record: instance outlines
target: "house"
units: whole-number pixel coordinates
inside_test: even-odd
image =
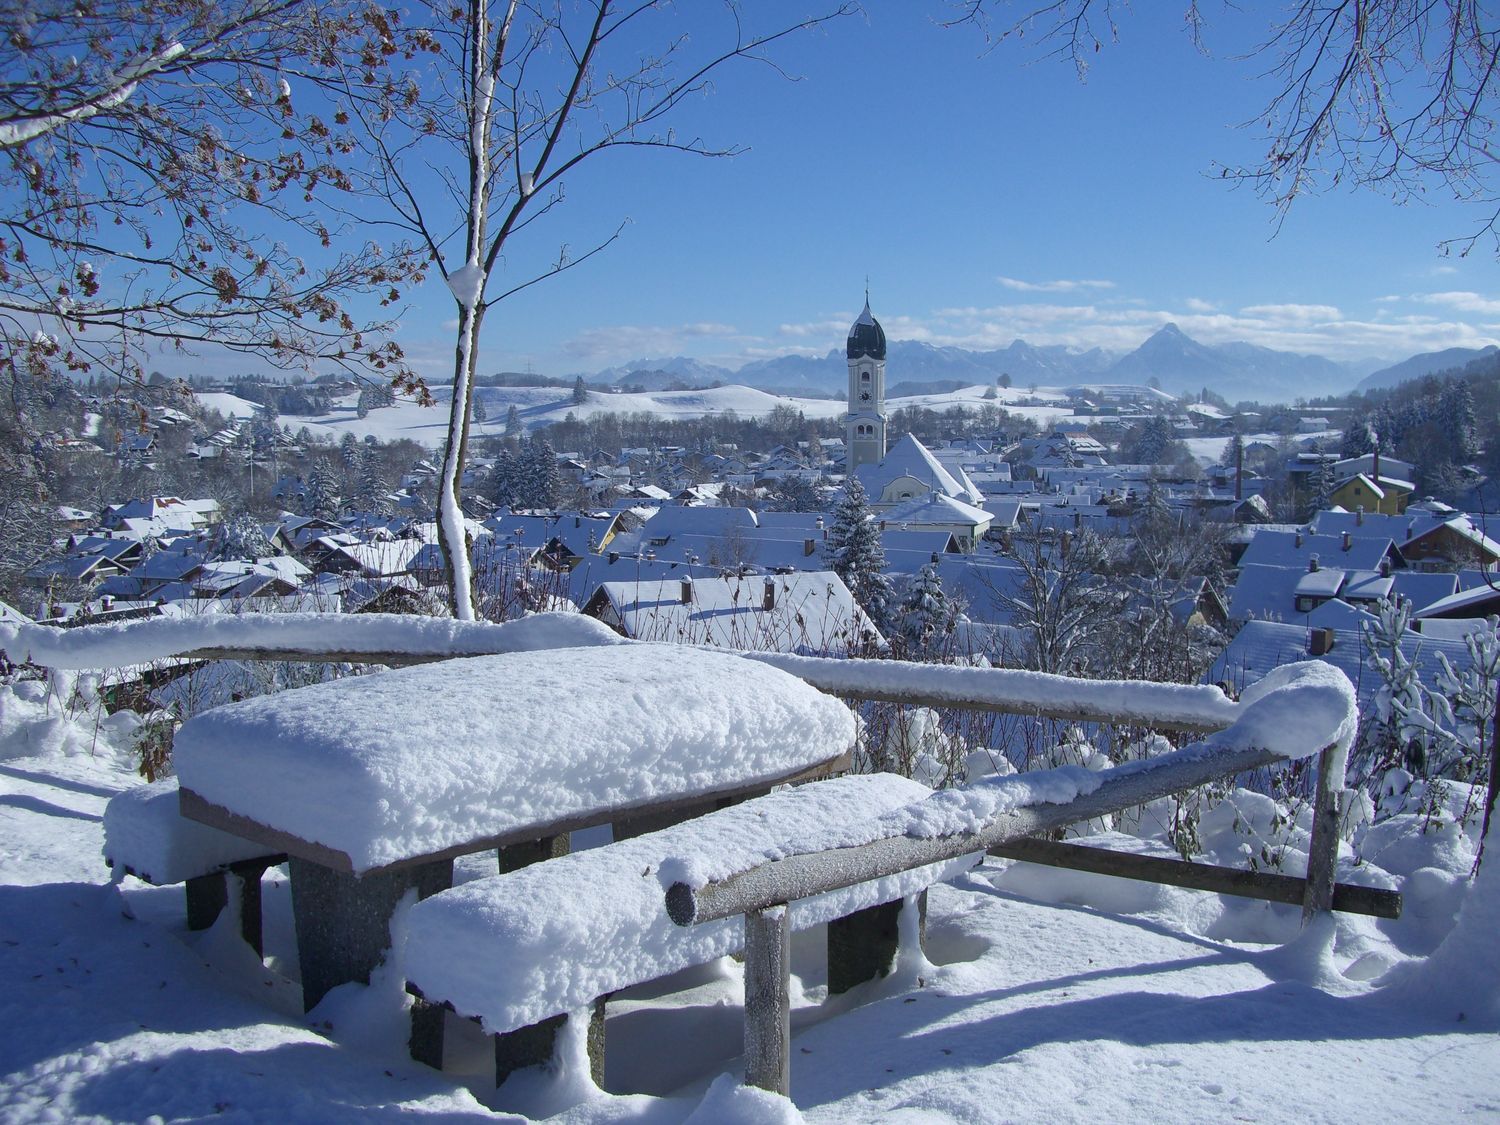
[[[633,639],[700,645],[743,651],[768,651],[845,657],[885,645],[882,637],[839,577],[829,570],[760,576],[691,577],[640,582],[604,582],[583,607],[583,611]]]
[[[1396,515],[1403,513],[1415,487],[1410,481],[1381,475],[1378,480],[1362,472],[1336,485],[1329,497],[1333,503],[1350,510],[1360,508],[1374,512]]]
[[[1468,515],[1460,515],[1420,531],[1401,545],[1401,554],[1413,565],[1423,569],[1434,569],[1441,566],[1457,564],[1481,567],[1493,567],[1500,562],[1500,544],[1486,535]]]

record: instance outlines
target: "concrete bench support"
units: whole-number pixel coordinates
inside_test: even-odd
[[[843,993],[860,984],[885,977],[892,970],[899,947],[900,917],[904,905],[901,899],[865,909],[829,922],[827,933],[828,989],[830,996]],[[919,895],[920,931],[925,937],[927,891]]]
[[[284,858],[269,856],[230,864],[225,870],[187,879],[185,883],[186,911],[189,931],[201,931],[212,927],[227,904],[232,891],[238,895],[242,939],[263,957],[261,878],[265,871]]]
[[[360,877],[292,856],[290,862],[294,918],[302,976],[304,1011],[312,1010],[332,988],[353,981],[368,983],[371,972],[381,963],[390,944],[389,919],[406,892],[415,889],[420,900],[452,886],[452,859],[413,865],[386,872],[373,872]]]
[[[566,833],[498,848],[498,866],[501,873],[515,871],[534,863],[557,858],[570,853],[570,836]]]

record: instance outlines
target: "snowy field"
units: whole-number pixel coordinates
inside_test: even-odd
[[[646,987],[610,1003],[608,1085],[629,1095],[596,1094],[556,1118],[565,1122],[806,1121],[1440,1121],[1500,1118],[1500,974],[1494,954],[1495,888],[1483,883],[1446,946],[1462,894],[1472,838],[1455,830],[1420,832],[1407,822],[1366,843],[1406,893],[1406,917],[1394,923],[1340,916],[1334,935],[1314,928],[1299,939],[1295,913],[1276,906],[996,861],[932,891],[928,954],[936,964],[825,1004],[816,931],[794,947],[793,1106],[733,1087],[739,1052],[741,969],[727,959],[682,979],[691,989],[668,998]],[[484,1043],[459,1044],[457,1073],[439,1075],[404,1058],[400,982],[338,988],[308,1016],[301,1014],[286,874],[266,881],[267,968],[237,940],[227,919],[201,935],[185,930],[181,887],[153,888],[129,878],[115,887],[101,859],[101,817],[107,798],[137,783],[126,748],[135,719],[64,708],[38,682],[0,687],[0,1119],[6,1122],[119,1120],[362,1121],[399,1117],[496,1121],[498,1109],[557,1110],[559,1089],[537,1073],[497,1094],[484,1082]],[[1255,821],[1265,799],[1246,795],[1204,822],[1208,844],[1232,854],[1242,821]],[[460,863],[459,880],[491,870],[481,856]],[[1138,836],[1116,836],[1114,846],[1149,848]]]
[[[799,410],[809,419],[842,418],[848,409],[844,400],[787,397],[737,385],[709,389],[615,394],[590,391],[588,403],[574,404],[568,388],[480,387],[477,393],[484,406],[485,421],[472,424],[475,434],[503,436],[507,414],[513,405],[528,431],[563,420],[570,414],[581,420],[601,414],[649,412],[665,418],[690,419],[732,412],[741,417],[764,417],[780,406]],[[296,431],[305,425],[314,435],[335,442],[347,431],[360,439],[370,434],[382,441],[409,439],[436,450],[445,439],[451,387],[433,386],[434,406],[426,407],[401,399],[392,406],[370,410],[365,418],[358,418],[355,395],[345,396],[329,414],[309,417],[286,415],[277,420]],[[888,410],[917,405],[940,411],[958,403],[973,410],[987,401],[1045,425],[1070,414],[1059,393],[1040,389],[1035,395],[1017,390],[997,390],[998,399],[984,400],[985,386],[976,386],[940,395],[923,395],[887,400]],[[228,417],[252,418],[256,405],[227,393],[204,393],[198,399]],[[1009,405],[1019,399],[1042,400],[1058,399],[1059,406]]]

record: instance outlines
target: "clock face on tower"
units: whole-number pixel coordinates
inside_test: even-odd
[[[870,391],[866,390],[860,393],[860,397],[862,401],[869,401],[871,397]]]

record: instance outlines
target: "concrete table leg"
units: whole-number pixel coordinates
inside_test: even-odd
[[[515,1071],[531,1066],[544,1065],[554,1058],[557,1035],[563,1030],[568,1015],[558,1015],[528,1026],[495,1036],[496,1084],[501,1085]],[[587,1044],[591,1076],[595,1084],[602,1087],[604,1076],[605,997],[594,1000],[587,1031]]]
[[[452,860],[445,860],[359,877],[292,856],[290,866],[293,909],[302,977],[304,1011],[312,1009],[333,987],[354,981],[368,983],[371,971],[379,965],[390,945],[389,923],[396,906],[409,890],[415,889],[421,899],[452,885]]]
[[[867,981],[884,978],[893,968],[899,945],[900,915],[903,908],[903,900],[896,900],[859,911],[828,923],[827,935],[828,989],[830,995],[839,994]],[[925,933],[926,891],[919,896],[919,908]]]

